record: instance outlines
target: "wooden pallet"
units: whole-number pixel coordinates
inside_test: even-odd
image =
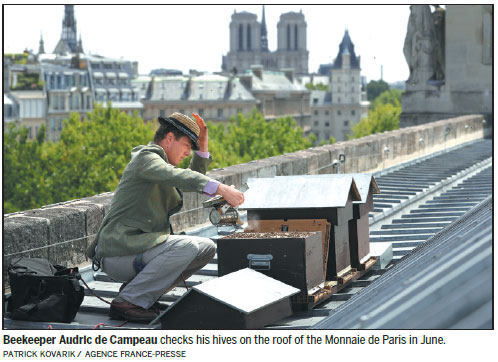
[[[326,281],[323,288],[310,295],[298,295],[291,298],[292,305],[294,310],[308,310],[325,301],[338,292],[343,289],[354,281],[359,279],[365,274],[370,271],[377,260],[377,257],[372,256],[359,266],[361,270],[350,268],[341,273],[336,279],[337,280]]]

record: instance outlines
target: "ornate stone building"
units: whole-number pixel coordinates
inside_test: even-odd
[[[412,5],[403,51],[411,74],[406,82],[406,90],[402,96],[402,113],[400,117],[400,127],[406,127],[467,114],[485,114],[490,121],[492,111],[493,81],[492,77],[493,13],[493,5],[447,5],[444,9],[436,6],[433,10],[429,5]]]
[[[350,38],[348,30],[346,30],[339,48],[338,54],[330,67],[329,80],[330,78],[328,91],[313,91],[310,98],[311,118],[311,130],[317,137],[318,141],[328,141],[332,136],[338,141],[347,140],[347,136],[352,133],[351,128],[363,118],[368,116],[368,109],[369,103],[366,99],[365,88],[361,78],[360,57],[355,54],[354,45]]]
[[[188,114],[197,113],[207,120],[215,122],[227,122],[230,118],[240,112],[246,114],[256,107],[256,99],[241,83],[238,77],[230,76],[230,77],[212,74],[188,75],[154,76],[150,80],[144,79],[134,81],[135,86],[140,87],[141,101],[144,106],[143,118],[148,121],[153,120],[160,116],[167,116],[174,112]]]
[[[277,27],[277,51],[269,51],[265,15],[263,5],[262,21],[258,23],[256,15],[248,12],[233,12],[230,24],[230,49],[227,55],[223,56],[222,63],[222,70],[226,73],[233,73],[244,72],[253,65],[263,65],[265,70],[280,70],[284,68],[294,68],[297,74],[308,74],[308,69],[307,26],[303,12],[290,12],[281,15]]]

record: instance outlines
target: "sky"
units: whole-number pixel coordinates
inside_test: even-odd
[[[256,14],[261,22],[262,5],[87,5],[75,5],[78,38],[81,34],[84,52],[139,62],[139,74],[147,74],[153,69],[161,68],[178,69],[186,73],[192,68],[201,71],[216,72],[221,70],[222,55],[226,55],[229,50],[229,26],[232,13],[246,11]],[[347,28],[354,44],[356,54],[361,56],[362,75],[366,76],[368,81],[381,79],[381,65],[383,78],[386,82],[405,81],[410,73],[402,51],[410,11],[408,5],[265,5],[265,14],[270,52],[277,49],[277,24],[282,13],[303,11],[307,25],[307,46],[309,53],[309,72],[317,72],[319,65],[332,62],[338,52],[339,45]],[[21,52],[25,49],[32,49],[37,53],[41,34],[44,41],[46,52],[52,52],[60,38],[64,13],[64,5],[3,5],[3,44],[5,53]]]

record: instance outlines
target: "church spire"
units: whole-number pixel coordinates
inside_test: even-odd
[[[65,9],[64,14],[64,18],[62,24],[62,30],[61,37],[55,49],[54,48],[54,53],[59,54],[69,52],[74,54],[77,50],[77,34],[76,21],[74,17],[74,5],[64,5]]]
[[[42,33],[40,33],[40,37],[39,46],[38,54],[44,54],[45,52],[44,47],[44,43],[42,35]]]
[[[84,53],[83,49],[82,42],[81,34],[80,34],[78,43],[77,48],[77,53]]]
[[[262,13],[261,32],[261,50],[266,51],[268,51],[268,44],[267,31],[265,17],[265,8],[263,4],[262,9]]]

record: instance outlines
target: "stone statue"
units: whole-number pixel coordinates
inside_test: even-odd
[[[433,18],[435,34],[434,43],[434,74],[433,79],[439,81],[444,80],[445,76],[445,9],[435,5],[435,9],[432,14]]]
[[[417,85],[424,87],[427,81],[433,77],[435,68],[434,56],[435,36],[433,17],[429,5],[411,5],[410,8],[411,11],[408,23],[407,32],[403,49],[404,54],[410,70],[410,75],[407,83],[413,85]]]

